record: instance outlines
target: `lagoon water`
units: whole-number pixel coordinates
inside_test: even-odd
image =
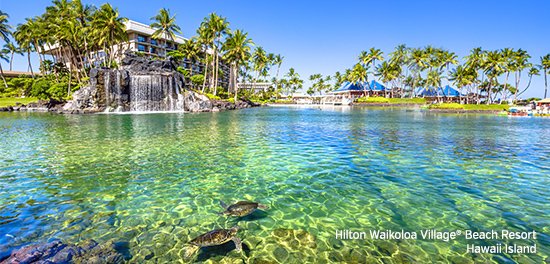
[[[186,242],[200,234],[216,228],[242,227],[238,234],[245,244],[243,253],[237,253],[231,243],[218,247],[202,249],[196,260],[204,262],[291,263],[429,263],[541,263],[550,259],[550,118],[512,118],[487,115],[459,115],[430,113],[400,109],[265,107],[219,113],[120,115],[62,115],[39,113],[0,113],[0,258],[19,246],[56,239],[73,244],[85,240],[126,242],[128,256],[131,263],[160,263],[180,261]],[[482,231],[537,231],[537,240],[503,240],[467,241],[462,237],[447,242],[430,240],[371,240],[368,234],[371,229],[416,232],[428,229],[443,231],[469,230]],[[466,254],[467,244],[490,246],[500,242],[522,245],[537,245],[537,254]],[[220,200],[230,203],[240,200],[255,200],[271,207],[241,219],[220,216]],[[366,240],[340,240],[335,238],[336,230],[367,231]]]

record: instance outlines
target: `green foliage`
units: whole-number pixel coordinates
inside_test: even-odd
[[[497,111],[508,110],[510,106],[506,105],[501,105],[493,104],[489,105],[483,104],[469,104],[447,103],[443,103],[441,104],[433,104],[428,107],[430,109],[445,109],[456,110],[477,111]]]
[[[187,79],[189,76],[189,71],[186,69],[180,66],[178,66],[176,70],[180,73],[184,75]]]
[[[40,99],[48,99],[49,97],[48,91],[49,89],[52,85],[52,81],[49,80],[45,78],[41,78],[36,80],[35,80],[32,86],[30,93],[31,96],[36,97]]]
[[[426,102],[427,101],[423,98],[394,98],[376,97],[372,96],[370,97],[362,97],[356,100],[357,103],[361,103],[386,104],[425,104]]]
[[[228,98],[227,101],[231,103],[235,103],[235,102],[234,98]]]
[[[18,78],[10,78],[7,83],[8,83],[8,88],[2,91],[3,96],[8,97],[15,97],[28,95],[30,91],[32,86],[33,80],[32,78],[20,77],[16,77]]]
[[[196,86],[202,85],[202,84],[204,80],[204,75],[200,74],[192,75],[190,79],[193,85],[193,86],[198,87]]]
[[[208,93],[205,94],[209,99],[214,100],[221,100],[221,98],[219,96]]]
[[[25,104],[25,105],[32,102],[36,102],[38,99],[39,98],[31,97],[19,98],[13,97],[9,97],[7,98],[0,98],[0,107],[14,106],[19,103],[20,104]]]

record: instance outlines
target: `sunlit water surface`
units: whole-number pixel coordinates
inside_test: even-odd
[[[550,118],[513,118],[484,115],[449,115],[399,109],[381,110],[358,108],[304,108],[278,107],[200,114],[95,115],[63,115],[15,113],[0,113],[0,255],[27,243],[40,243],[57,238],[71,244],[91,238],[99,242],[126,241],[131,255],[130,262],[179,262],[187,241],[200,234],[216,228],[242,227],[238,234],[245,244],[243,253],[236,253],[232,244],[201,250],[196,262],[241,261],[252,263],[356,262],[361,263],[488,263],[539,263],[550,260]],[[336,240],[335,233],[339,228],[360,231],[379,229],[418,231],[422,229],[453,230],[493,230],[538,231],[537,241],[514,241],[522,246],[537,243],[537,254],[467,254],[465,239],[446,242],[419,240]],[[230,203],[240,200],[253,200],[268,205],[270,209],[241,219],[220,216],[220,200]],[[475,241],[476,245],[490,245],[505,241]]]

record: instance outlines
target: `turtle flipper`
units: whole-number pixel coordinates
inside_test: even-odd
[[[200,248],[201,247],[193,244],[189,244],[188,246],[183,249],[184,250],[183,255],[184,260],[189,261],[193,259]]]
[[[220,206],[225,209],[229,208],[228,207],[227,204],[225,204],[221,199],[220,201]]]
[[[266,210],[270,208],[266,205],[260,204],[258,204],[258,208],[262,210]]]
[[[242,249],[242,241],[237,237],[233,237],[232,240],[235,244],[237,252],[240,252]]]

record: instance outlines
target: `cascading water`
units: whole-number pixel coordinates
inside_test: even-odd
[[[156,74],[157,75],[138,75],[130,76],[129,90],[130,100],[130,111],[142,112],[145,111],[183,111],[183,98],[178,96],[180,93],[178,87],[174,83],[172,76],[168,76]]]
[[[172,75],[157,74],[139,75],[129,74],[127,86],[123,87],[123,76],[119,70],[105,72],[104,81],[106,111],[110,112],[114,111],[118,112],[123,111],[142,112],[157,111],[184,111],[184,96],[180,93],[180,88],[176,81]]]

